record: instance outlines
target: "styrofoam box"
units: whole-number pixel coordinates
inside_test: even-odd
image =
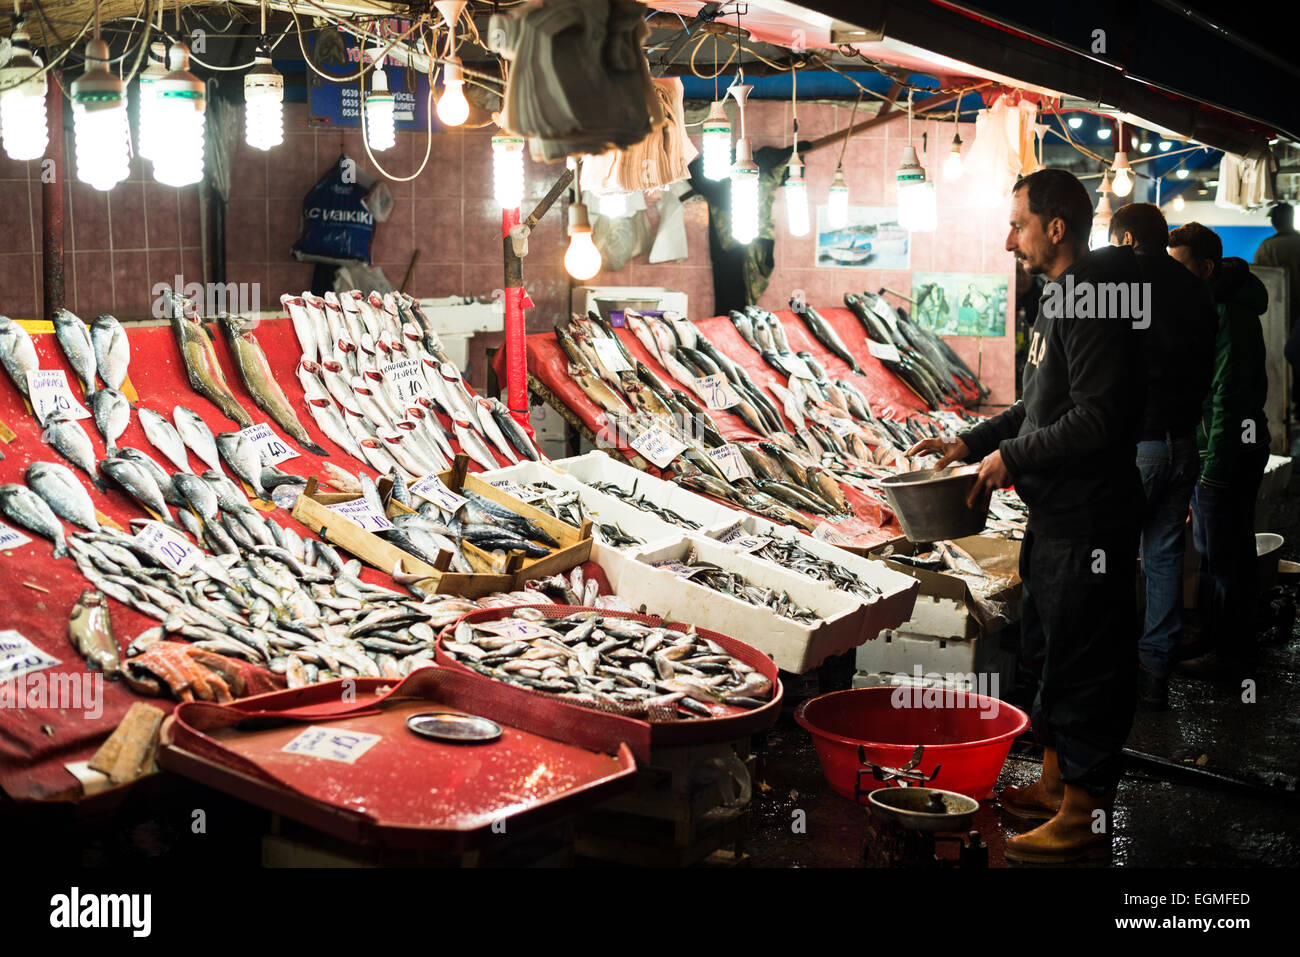
[[[845,653],[864,640],[865,605],[828,586],[743,555],[708,539],[689,539],[683,536],[678,542],[623,553],[597,543],[592,552],[616,593],[634,607],[645,604],[647,612],[698,625],[736,638],[767,654],[782,669],[799,675],[810,670],[832,655]],[[816,611],[821,620],[806,624],[780,617],[767,608],[759,607],[677,576],[672,571],[656,568],[652,563],[684,559],[691,548],[695,548],[699,559],[740,574],[753,584],[783,590],[795,601]]]
[[[597,449],[585,455],[554,461],[553,465],[584,483],[612,482],[631,492],[635,482],[636,494],[661,507],[669,509],[701,526],[699,532],[719,531],[739,520],[743,513],[705,498],[675,484],[649,475]],[[688,530],[672,526],[679,534]]]
[[[914,635],[896,631],[885,631],[874,641],[859,647],[854,660],[858,671],[864,672],[912,674],[918,664],[924,672],[969,672],[981,670],[991,657],[988,650],[997,651],[997,637],[955,641],[929,636]]]
[[[525,461],[520,464],[483,473],[480,477],[489,482],[507,481],[522,485],[544,481],[558,488],[577,492],[586,514],[595,521],[615,524],[629,534],[642,539],[642,544],[625,546],[629,549],[675,541],[681,537],[684,530],[660,519],[651,513],[631,506],[613,496],[598,492],[570,474],[558,471],[543,463]]]

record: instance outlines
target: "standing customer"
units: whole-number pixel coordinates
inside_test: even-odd
[[[1218,321],[1212,386],[1204,403],[1197,438],[1203,468],[1193,496],[1193,536],[1201,560],[1198,602],[1209,643],[1209,654],[1186,665],[1189,672],[1238,679],[1249,668],[1254,655],[1257,575],[1254,529],[1254,508],[1267,458],[1270,438],[1264,409],[1268,387],[1261,318],[1268,305],[1268,292],[1243,259],[1222,257],[1222,242],[1213,231],[1195,221],[1171,231],[1168,241],[1171,255],[1208,284],[1216,301]]]
[[[1270,210],[1269,217],[1276,234],[1262,241],[1254,256],[1253,264],[1283,268],[1288,274],[1290,314],[1286,319],[1288,334],[1284,354],[1292,369],[1292,402],[1300,401],[1300,354],[1300,294],[1300,234],[1294,229],[1294,207],[1286,203],[1279,203]]]
[[[1146,593],[1144,628],[1139,645],[1139,704],[1155,711],[1168,707],[1167,683],[1173,656],[1181,638],[1185,530],[1191,496],[1200,470],[1195,431],[1210,384],[1218,317],[1208,288],[1167,253],[1168,225],[1158,205],[1128,204],[1112,214],[1109,239],[1113,245],[1134,247],[1142,280],[1149,292],[1150,326],[1142,338],[1146,363],[1146,404],[1136,458],[1145,494],[1140,550]]]
[[[1087,189],[1069,172],[1047,168],[1021,179],[1014,188],[1007,245],[1029,274],[1048,278],[1032,330],[1024,376],[1022,401],[955,439],[926,439],[908,453],[938,452],[941,466],[958,459],[981,462],[973,498],[1013,483],[1030,511],[1021,551],[1023,659],[1039,678],[1032,713],[1035,735],[1045,748],[1041,778],[1032,786],[1003,789],[1002,804],[1017,815],[1047,822],[1007,842],[1008,860],[1064,862],[1108,850],[1111,831],[1111,811],[1136,702],[1136,616],[1134,583],[1142,491],[1134,456],[1145,395],[1141,349],[1131,316],[1098,317],[1094,304],[1101,284],[1119,284],[1136,293],[1141,279],[1133,249],[1110,247],[1088,252],[1093,207]]]

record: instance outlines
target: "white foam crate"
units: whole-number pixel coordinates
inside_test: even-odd
[[[658,518],[651,513],[631,506],[613,496],[597,491],[570,474],[558,471],[542,463],[527,461],[520,464],[483,473],[479,476],[490,483],[507,482],[522,485],[544,481],[556,487],[577,492],[586,513],[595,522],[613,523],[629,534],[642,539],[642,544],[625,546],[626,550],[678,540],[686,530]]]
[[[634,607],[645,605],[647,612],[714,630],[741,640],[770,656],[780,669],[799,674],[812,670],[830,656],[844,653],[864,641],[865,606],[840,591],[767,563],[757,561],[710,540],[682,537],[679,541],[623,553],[597,543],[592,556],[604,570],[616,594]],[[654,567],[653,562],[683,560],[691,548],[695,548],[699,559],[739,573],[754,584],[787,592],[793,600],[812,609],[822,617],[809,625],[780,617],[767,608],[759,607],[682,578],[671,571]]]

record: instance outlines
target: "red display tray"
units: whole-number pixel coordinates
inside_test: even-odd
[[[195,701],[178,705],[164,727],[158,763],[165,768],[349,842],[425,852],[460,853],[474,849],[503,832],[514,834],[596,804],[633,786],[636,763],[624,737],[636,737],[640,729],[624,718],[596,713],[556,700],[543,709],[511,688],[439,667],[425,667],[398,683],[378,678],[347,679],[243,699],[225,706]],[[500,739],[482,744],[454,744],[418,736],[404,725],[410,714],[441,710],[461,711],[489,718],[503,727]],[[350,761],[285,751],[286,746],[314,728],[325,728],[325,750]],[[363,750],[359,735],[379,738]]]
[[[725,705],[708,705],[714,716],[663,722],[653,722],[636,718],[622,718],[648,730],[649,744],[655,747],[675,746],[735,740],[771,727],[779,715],[783,691],[778,670],[773,661],[760,651],[734,638],[706,629],[696,628],[697,633],[716,642],[743,663],[756,669],[771,681],[774,689],[771,699],[763,707],[751,710]],[[510,685],[474,671],[456,661],[443,647],[444,640],[453,635],[456,625],[443,629],[436,643],[435,657],[440,665],[492,686],[509,688],[534,700],[568,704],[589,714],[605,716],[605,712],[543,692]],[[552,605],[530,605],[547,617],[557,618],[583,611],[595,611],[606,617],[630,619],[643,624],[686,628],[690,623],[678,623],[655,616],[587,607]],[[517,607],[486,609],[469,613],[458,620],[472,623],[498,620],[510,616]],[[649,755],[635,752],[638,760],[647,760]]]

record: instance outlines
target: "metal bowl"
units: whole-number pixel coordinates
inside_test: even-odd
[[[662,303],[660,299],[616,299],[596,298],[595,303],[602,317],[606,322],[610,322],[612,313],[616,311],[623,311],[630,309],[639,312],[658,311]]]
[[[919,787],[879,788],[868,795],[869,806],[876,816],[910,829],[921,831],[962,831],[968,829],[979,806],[979,802],[968,796],[945,790]]]
[[[919,470],[886,477],[878,483],[898,519],[906,538],[913,542],[930,542],[975,535],[984,529],[988,513],[988,501],[976,508],[967,507],[965,500],[975,482],[978,469],[973,465],[933,470]]]

